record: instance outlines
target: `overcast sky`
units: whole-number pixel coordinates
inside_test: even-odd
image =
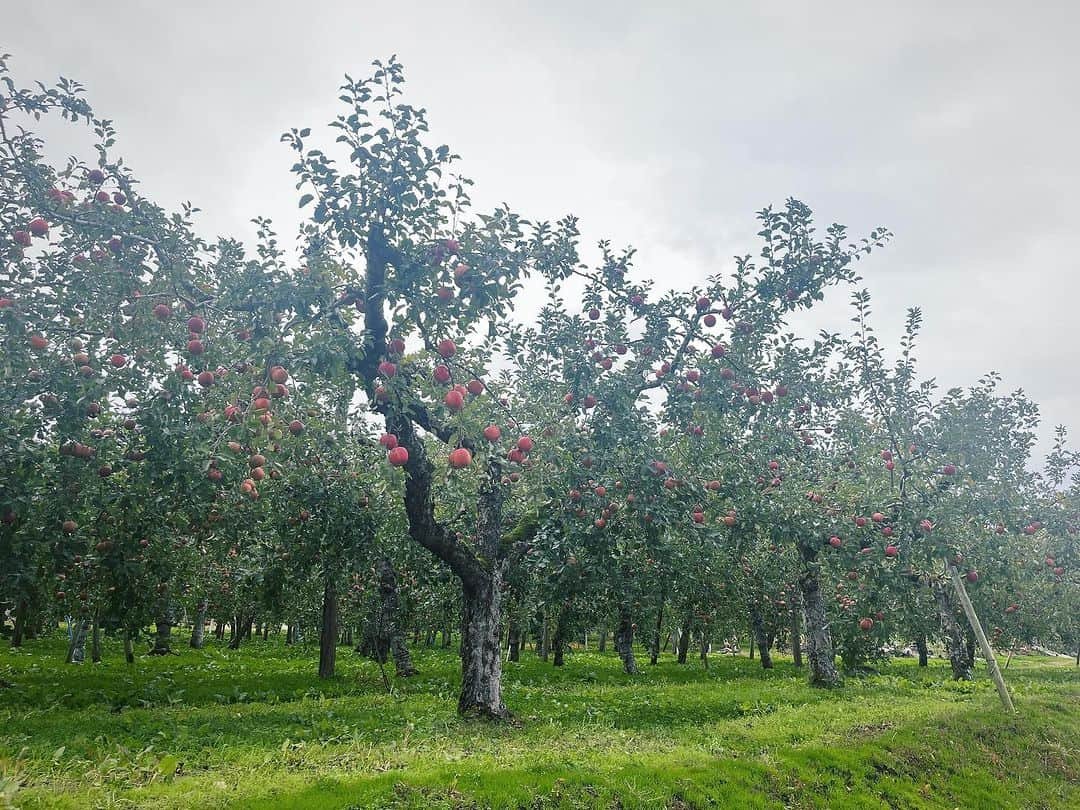
[[[1070,0],[882,3],[874,2],[497,2],[99,2],[49,0],[8,13],[0,50],[13,53],[12,68],[22,83],[64,75],[84,82],[98,114],[114,119],[120,134],[119,150],[144,181],[144,192],[170,206],[188,198],[202,208],[205,233],[251,236],[250,217],[266,213],[291,237],[297,221],[290,153],[277,136],[291,126],[319,127],[334,118],[341,75],[364,76],[371,60],[396,53],[406,64],[410,101],[429,110],[433,136],[462,155],[461,171],[477,181],[474,200],[484,208],[503,201],[534,220],[578,214],[586,243],[604,238],[639,249],[637,269],[669,286],[692,284],[755,248],[753,212],[794,195],[814,208],[821,223],[844,222],[857,236],[880,224],[894,230],[895,241],[860,268],[875,299],[877,331],[894,347],[908,306],[923,307],[922,371],[946,386],[971,384],[987,369],[1001,371],[1008,389],[1023,387],[1043,408],[1045,436],[1056,422],[1080,426],[1080,319],[1076,315],[1080,245],[1080,138],[1080,10]],[[846,329],[846,299],[834,295],[812,325]]]

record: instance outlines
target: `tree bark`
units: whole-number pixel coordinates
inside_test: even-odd
[[[501,594],[503,574],[502,565],[496,564],[490,575],[471,577],[463,582],[463,609],[460,652],[462,667],[462,684],[458,707],[460,713],[498,720],[510,720],[510,714],[503,702],[501,690]]]
[[[402,629],[398,621],[399,603],[396,572],[389,558],[383,557],[377,563],[380,597],[379,631],[380,660],[385,662],[387,654],[392,655],[396,672],[399,677],[407,677],[415,675],[417,671],[412,662]]]
[[[700,659],[705,669],[709,669],[708,668],[709,636],[706,625],[701,629],[700,642]]]
[[[692,611],[688,613],[680,630],[677,651],[677,664],[686,664],[690,641],[693,623]]]
[[[623,663],[624,673],[629,674],[637,674],[639,671],[636,664],[633,647],[633,627],[628,607],[622,607],[619,613],[619,620],[615,635],[615,643],[616,649]]]
[[[83,663],[85,656],[85,644],[87,632],[87,619],[79,619],[71,632],[71,637],[68,650],[66,657],[66,663]]]
[[[927,641],[925,633],[919,633],[915,641],[916,646],[918,653],[918,663],[919,667],[928,667],[928,650]]]
[[[92,624],[91,649],[91,657],[92,663],[101,663],[101,631],[99,619],[97,613],[95,613]]]
[[[564,666],[564,659],[567,637],[567,622],[566,609],[564,608],[559,610],[556,620],[555,630],[552,642],[553,656],[553,665],[559,667]]]
[[[132,634],[130,629],[125,629],[123,638],[124,644],[124,648],[125,662],[128,664],[133,664],[135,660],[134,656],[132,640]]]
[[[539,640],[539,658],[545,662],[549,660],[549,648],[550,644],[549,631],[549,622],[547,612],[545,611],[543,618]]]
[[[765,669],[773,669],[773,664],[762,616],[760,609],[756,602],[751,601],[750,606],[750,618],[753,637],[758,646],[761,665]]]
[[[597,646],[598,652],[606,652],[608,636],[608,631],[606,626],[600,626],[598,633],[598,641]]]
[[[830,687],[837,685],[840,681],[840,675],[836,667],[834,650],[816,566],[811,561],[806,561],[804,555],[804,570],[799,582],[805,619],[806,639],[806,655],[809,665],[809,679],[812,686]]]
[[[161,656],[171,654],[171,634],[172,624],[171,619],[167,616],[162,616],[156,620],[156,629],[154,643],[148,654]]]
[[[338,611],[337,594],[333,582],[329,579],[325,581],[320,636],[320,653],[318,675],[319,679],[328,679],[333,677],[335,673],[337,639]]]
[[[520,658],[521,636],[521,629],[519,624],[513,619],[511,619],[508,634],[508,657],[510,662],[518,662]]]
[[[968,659],[964,636],[956,616],[954,603],[945,582],[935,581],[932,587],[938,609],[938,615],[953,676],[955,680],[973,680],[973,673]]]
[[[190,640],[190,647],[194,649],[202,649],[204,642],[204,627],[207,609],[207,604],[206,600],[200,600],[197,605],[196,614],[192,629],[192,634]]]
[[[18,648],[22,646],[27,621],[28,605],[26,599],[20,599],[16,608],[13,632],[10,644],[11,648]]]

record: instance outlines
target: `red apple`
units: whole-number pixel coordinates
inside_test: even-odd
[[[470,451],[465,448],[458,448],[450,452],[449,459],[449,464],[451,468],[460,469],[467,467],[472,463],[472,457]]]
[[[187,322],[187,327],[192,334],[200,334],[205,331],[206,325],[204,319],[198,316],[192,316]]]
[[[444,404],[452,411],[460,411],[464,406],[464,398],[460,391],[454,390],[449,390],[444,398]]]
[[[29,224],[29,230],[32,236],[39,237],[43,237],[47,235],[49,231],[49,223],[44,219],[39,217],[32,220]]]
[[[457,347],[453,340],[447,339],[438,341],[437,348],[438,353],[444,358],[448,359],[452,357],[456,354]]]
[[[385,433],[379,438],[379,444],[388,450],[391,450],[398,446],[398,439],[395,434]]]
[[[491,424],[484,428],[483,433],[484,437],[491,442],[497,442],[501,436],[501,430],[497,425]]]
[[[434,379],[439,383],[444,384],[450,381],[451,375],[450,369],[444,365],[437,365],[434,370]]]
[[[404,465],[408,462],[409,456],[407,449],[401,446],[397,446],[390,450],[387,457],[390,464],[393,466],[399,467]]]

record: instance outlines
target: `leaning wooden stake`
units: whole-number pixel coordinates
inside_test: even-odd
[[[968,620],[975,634],[987,664],[989,672],[997,688],[1001,701],[1008,712],[1015,712],[1014,706],[992,649],[987,639],[978,617],[962,583],[959,573],[951,564],[946,563],[953,585]]]

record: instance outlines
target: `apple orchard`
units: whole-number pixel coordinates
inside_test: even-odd
[[[340,87],[340,115],[322,130],[294,129],[283,136],[305,221],[288,249],[263,219],[255,246],[200,236],[192,206],[169,212],[156,204],[116,152],[112,123],[95,115],[76,82],[21,87],[0,61],[0,519],[0,604],[10,645],[27,645],[62,622],[71,626],[68,660],[98,659],[103,635],[123,639],[127,656],[168,653],[178,627],[195,647],[212,631],[240,649],[254,633],[284,633],[288,644],[319,638],[318,675],[331,678],[340,645],[394,665],[398,678],[413,674],[410,644],[461,645],[460,712],[509,719],[500,684],[504,662],[535,653],[559,666],[573,643],[612,644],[629,675],[666,655],[701,657],[740,636],[769,668],[775,651],[793,655],[814,685],[833,686],[899,647],[944,649],[956,679],[972,678],[975,661],[1023,644],[1074,652],[1080,647],[1080,466],[1062,428],[1046,462],[1032,459],[1039,410],[1022,392],[1006,393],[993,373],[968,388],[941,389],[920,377],[916,362],[920,312],[912,309],[899,347],[881,345],[858,273],[890,237],[884,229],[854,238],[839,224],[818,230],[806,205],[794,200],[758,213],[758,240],[726,270],[687,290],[659,289],[657,268],[635,267],[633,250],[601,243],[593,262],[582,261],[577,220],[534,222],[505,207],[478,214],[449,147],[430,145],[425,113],[404,100],[403,68],[393,59]],[[787,321],[831,292],[852,299],[851,333],[795,336]],[[37,124],[53,118],[78,127],[92,158],[50,164]],[[514,311],[526,283],[544,298],[535,320]]]

